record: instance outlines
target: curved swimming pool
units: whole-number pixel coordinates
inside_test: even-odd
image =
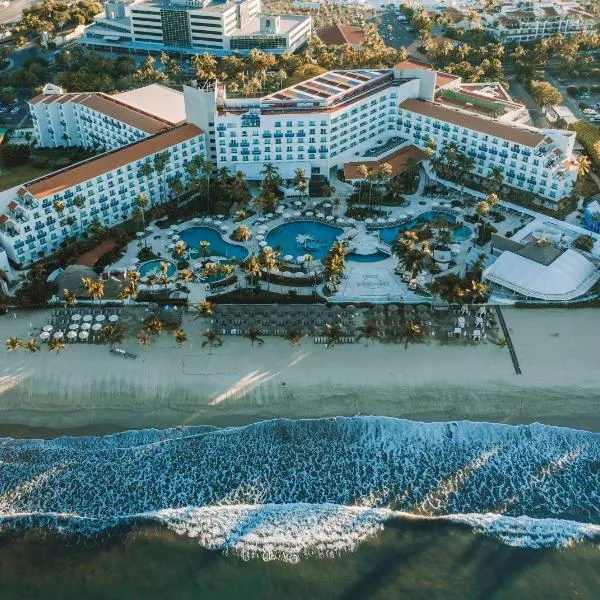
[[[304,254],[310,254],[316,261],[324,257],[343,230],[342,228],[327,224],[308,220],[300,220],[280,225],[267,234],[266,241],[273,248],[280,247],[282,255],[291,255],[295,257]]]
[[[197,258],[200,254],[200,249],[199,245],[201,241],[205,241],[209,243],[207,255],[212,256],[222,256],[228,259],[234,259],[239,262],[248,256],[248,251],[245,247],[227,242],[223,238],[219,232],[209,227],[196,226],[182,230],[179,235],[181,240],[185,242],[192,258]]]
[[[164,262],[168,264],[167,270],[167,274],[170,278],[176,273],[177,269],[176,264],[169,260],[154,259],[144,263],[139,266],[139,270],[140,276],[144,277],[152,273],[156,275],[160,275],[160,264]]]
[[[378,250],[376,253],[365,255],[355,253],[351,252],[347,255],[347,260],[351,262],[368,263],[384,260],[390,257],[388,253]]]
[[[427,222],[431,222],[439,215],[444,216],[450,224],[454,224],[457,220],[456,216],[448,213],[436,211],[428,211],[403,224],[394,226],[386,227],[379,229],[380,239],[388,244],[393,244],[398,234],[403,231],[407,231],[415,228]],[[456,231],[452,232],[453,239],[457,241],[462,241],[469,238],[472,233],[470,228],[464,226]]]

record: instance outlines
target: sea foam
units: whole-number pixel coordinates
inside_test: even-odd
[[[333,555],[353,548],[382,529],[389,519],[442,519],[470,526],[475,532],[492,536],[507,544],[531,547],[555,547],[600,537],[600,434],[541,425],[519,426],[465,422],[429,424],[382,417],[357,417],[297,421],[273,420],[237,428],[191,427],[135,431],[101,437],[61,438],[53,441],[0,439],[0,528],[46,527],[73,534],[92,535],[123,525],[155,521],[182,535],[193,537],[203,546],[249,557],[295,561],[310,555]]]

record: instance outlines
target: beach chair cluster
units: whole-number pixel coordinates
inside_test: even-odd
[[[39,333],[39,339],[44,342],[55,339],[65,343],[105,343],[105,337],[101,329],[108,323],[117,324],[121,317],[121,308],[86,308],[78,307],[71,309],[56,309],[52,311],[49,322],[42,327]]]
[[[211,322],[212,329],[222,335],[245,335],[252,329],[258,330],[262,336],[285,336],[289,330],[297,330],[303,335],[322,334],[326,325],[334,325],[342,330],[345,337],[351,337],[355,336],[355,307],[343,308],[336,306],[327,307],[323,304],[299,305],[233,305],[219,304],[215,307]]]
[[[356,343],[356,338],[352,336],[343,336],[335,340],[334,344],[352,344]],[[324,344],[333,345],[331,338],[320,336],[314,338],[314,344]]]
[[[487,339],[487,331],[497,326],[495,315],[490,309],[485,306],[478,307],[465,305],[460,305],[452,309],[453,325],[452,329],[447,332],[447,338],[455,340],[466,339],[478,342]]]

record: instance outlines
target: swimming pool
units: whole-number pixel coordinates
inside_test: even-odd
[[[473,232],[468,226],[464,226],[457,230],[452,232],[452,239],[455,241],[463,241],[469,239]]]
[[[267,234],[266,241],[273,248],[280,247],[282,255],[292,255],[294,258],[303,254],[310,254],[314,259],[319,260],[325,256],[339,235],[343,233],[343,229],[335,226],[308,220],[302,220],[280,225]]]
[[[379,250],[375,253],[366,255],[354,253],[349,253],[347,257],[348,261],[354,262],[365,263],[375,262],[387,259],[390,255],[387,253]]]
[[[246,258],[248,254],[248,250],[244,247],[230,243],[224,240],[220,233],[213,229],[208,227],[190,227],[180,232],[180,239],[185,242],[191,254],[192,259],[200,255],[199,243],[204,240],[210,244],[207,250],[207,255],[212,256],[222,256],[231,259],[233,258],[240,261]]]
[[[401,225],[385,227],[378,230],[381,240],[389,244],[393,244],[399,232],[406,231],[417,227],[427,222],[433,221],[439,215],[444,216],[450,224],[456,223],[457,217],[451,214],[435,211],[428,211]],[[471,234],[471,230],[465,226],[453,233],[453,239],[458,240],[464,240],[469,238]],[[458,236],[454,234],[459,234]]]
[[[160,264],[164,262],[168,264],[167,270],[167,274],[170,278],[176,273],[177,269],[176,264],[171,261],[167,260],[163,260],[155,259],[142,264],[139,266],[139,270],[140,276],[144,277],[151,273],[158,275],[160,274]]]

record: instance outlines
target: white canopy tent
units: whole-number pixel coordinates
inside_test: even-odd
[[[568,249],[547,266],[509,251],[503,252],[494,263],[484,270],[483,279],[511,290],[523,296],[551,301],[566,301],[574,299],[584,294],[597,282],[600,277],[595,265],[578,252]]]

